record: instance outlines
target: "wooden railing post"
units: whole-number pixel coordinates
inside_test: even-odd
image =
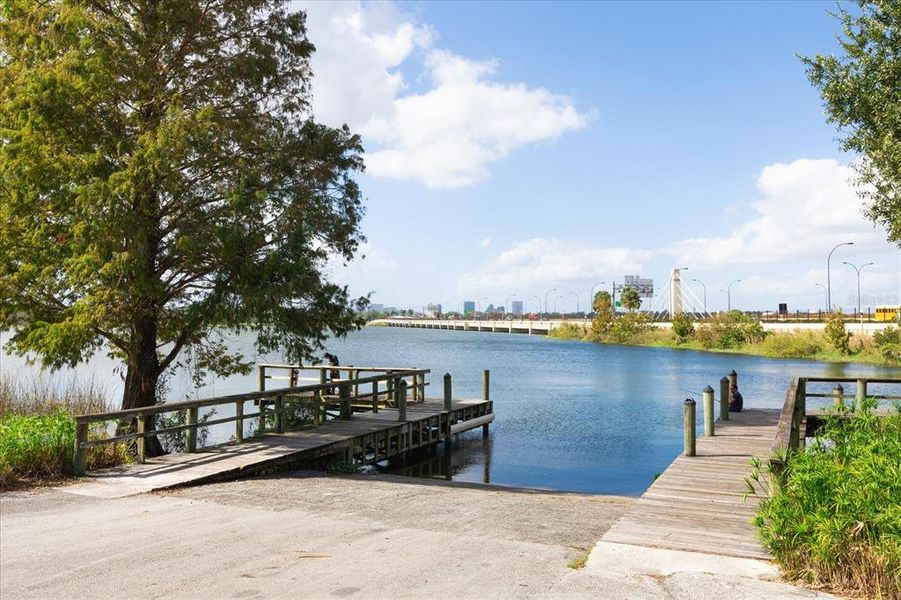
[[[326,388],[321,388],[314,393],[315,411],[316,411],[315,422],[318,425],[326,420],[326,409],[324,399],[326,395]],[[327,382],[327,373],[325,369],[319,369],[319,381],[320,385],[325,385]]]
[[[298,376],[298,371],[295,367],[291,367],[289,377],[289,387],[293,388],[297,386]]]
[[[712,436],[715,434],[714,425],[714,389],[708,385],[703,391],[704,417],[704,424],[705,436]]]
[[[349,382],[342,382],[339,387],[340,409],[340,417],[348,420],[352,418],[351,393],[351,388]]]
[[[359,370],[355,369],[350,372],[351,379],[355,380],[353,387],[353,397],[355,398],[359,396],[359,384],[355,382],[359,377]]]
[[[404,379],[400,379],[397,388],[397,400],[398,422],[406,422],[407,396],[407,384]]]
[[[490,373],[488,369],[483,370],[483,400],[487,402],[490,400]]]
[[[689,398],[684,401],[684,456],[696,456],[696,438],[695,421],[696,403],[694,399]]]
[[[444,410],[448,412],[453,411],[452,392],[452,384],[451,375],[448,373],[446,373],[443,378],[444,386]]]
[[[76,432],[75,451],[73,468],[75,476],[80,476],[86,474],[87,449],[84,445],[88,440],[88,423],[77,423],[76,428]]]
[[[266,367],[263,365],[258,365],[258,391],[265,391],[265,373]]]
[[[867,380],[863,379],[858,379],[856,382],[856,402],[858,409],[862,406],[866,398],[867,392]]]
[[[237,444],[243,443],[244,425],[243,413],[244,409],[244,401],[237,401],[235,407],[235,413],[237,419],[235,423],[235,440]]]
[[[395,396],[395,382],[393,376],[387,380],[386,384],[387,390],[387,394],[386,405],[390,400],[396,407]],[[394,372],[388,369],[387,374],[390,375]]]
[[[187,409],[186,425],[194,425],[185,430],[185,442],[186,452],[192,453],[197,451],[197,431],[198,409],[196,407]]]
[[[727,422],[730,418],[729,414],[730,394],[729,380],[725,376],[720,379],[720,419]]]
[[[139,463],[145,463],[146,457],[146,453],[145,449],[146,445],[146,438],[144,438],[146,422],[146,417],[142,415],[137,417],[136,422],[136,433],[140,435],[136,439],[136,447],[137,459]]]
[[[258,404],[259,408],[258,427],[257,433],[261,435],[265,433],[266,427],[266,403],[264,399],[260,399]]]
[[[836,384],[833,390],[834,399],[834,403],[836,407],[844,407],[844,387],[840,384]]]
[[[275,431],[278,433],[284,433],[285,429],[284,424],[284,410],[285,412],[284,397],[283,393],[276,396],[275,407]]]
[[[376,380],[372,382],[372,394],[371,403],[373,413],[378,413],[379,407],[379,389],[378,381]]]

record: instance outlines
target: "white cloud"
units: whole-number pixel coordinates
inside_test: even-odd
[[[854,240],[856,247],[883,248],[885,235],[862,216],[862,203],[850,181],[854,174],[851,168],[830,159],[815,160],[799,159],[789,164],[777,163],[764,168],[756,184],[763,197],[750,205],[756,216],[732,230],[727,236],[694,238],[676,242],[670,250],[677,262],[696,265],[744,264],[820,258],[837,242]]]
[[[492,79],[499,68],[496,60],[470,60],[445,49],[433,48],[435,34],[431,27],[414,23],[391,3],[302,3],[308,14],[308,34],[318,49],[313,59],[313,108],[318,118],[333,125],[347,122],[365,137],[367,173],[375,176],[418,181],[432,188],[453,188],[472,185],[489,177],[489,165],[525,145],[552,140],[569,131],[585,127],[593,115],[579,111],[571,98],[522,83],[501,83]],[[404,66],[423,76],[428,88],[418,93],[409,92],[401,70]]]
[[[654,256],[651,251],[620,248],[596,248],[552,239],[536,238],[515,245],[490,259],[475,270],[461,275],[457,286],[459,292],[469,292],[498,289],[524,289],[532,286],[574,282],[628,272],[641,272],[644,261]]]
[[[479,246],[482,248],[486,248],[490,246],[492,242],[492,238],[485,238],[480,242]]]

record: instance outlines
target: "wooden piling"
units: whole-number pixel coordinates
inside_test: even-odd
[[[371,408],[373,413],[378,413],[379,409],[379,390],[378,381],[373,381],[372,385],[372,389]]]
[[[448,412],[453,411],[452,392],[452,382],[450,373],[445,373],[443,381],[444,381],[444,410]]]
[[[136,433],[140,434],[136,439],[136,445],[137,459],[139,463],[145,463],[146,457],[146,440],[144,436],[146,424],[146,417],[142,415],[137,417],[136,422]]]
[[[844,387],[840,384],[835,384],[837,385],[833,388],[834,402],[835,407],[844,407]]]
[[[696,436],[695,423],[696,403],[694,399],[689,398],[684,401],[684,456],[696,456]]]
[[[284,433],[285,429],[284,422],[284,413],[285,409],[284,400],[284,395],[280,394],[276,397],[275,406],[275,431],[278,433]]]
[[[709,385],[704,388],[703,393],[704,417],[704,424],[705,436],[712,436],[715,434],[714,413],[714,389]]]
[[[350,383],[345,382],[340,384],[339,388],[340,410],[340,418],[350,420],[352,417],[351,394]]]
[[[80,476],[86,473],[87,448],[83,445],[88,441],[88,423],[77,423],[76,428],[75,454],[73,468],[75,475]]]
[[[483,400],[487,402],[490,398],[490,373],[488,369],[483,370]]]
[[[188,427],[185,431],[185,448],[187,453],[196,452],[197,446],[197,434],[198,408],[195,407],[187,409],[186,425],[194,425],[194,427]]]
[[[737,387],[738,383],[738,375],[737,373],[733,368],[728,375],[729,380],[730,384],[730,390],[733,385]]]
[[[720,379],[720,419],[723,421],[729,421],[730,417],[729,414],[730,392],[729,379],[725,376]]]
[[[244,411],[244,401],[238,401],[235,405],[235,413],[237,419],[235,423],[235,442],[239,444],[243,443],[244,425],[243,413]]]
[[[397,390],[397,400],[398,422],[406,422],[407,404],[407,384],[404,379],[400,379],[396,388]]]

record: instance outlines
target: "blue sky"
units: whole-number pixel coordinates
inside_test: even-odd
[[[800,309],[824,307],[826,254],[835,243],[853,239],[856,245],[835,251],[832,266],[833,302],[849,308],[856,300],[856,277],[842,261],[878,263],[862,272],[863,305],[899,301],[901,254],[860,213],[859,202],[849,181],[852,157],[840,152],[833,127],[825,123],[819,95],[808,83],[796,54],[836,52],[837,22],[827,14],[834,3],[348,3],[307,3],[309,36],[317,46],[313,88],[316,117],[332,125],[346,122],[365,137],[367,172],[360,180],[367,204],[365,260],[332,266],[335,278],[349,284],[356,295],[374,291],[373,302],[410,308],[434,301],[458,310],[464,298],[499,303],[512,293],[525,300],[557,287],[558,308],[575,309],[574,291],[584,308],[592,284],[634,274],[652,277],[663,291],[673,267],[689,267],[682,277],[706,282],[709,309],[725,307],[726,296],[718,291],[736,278],[731,301],[738,308],[774,310],[779,301]]]

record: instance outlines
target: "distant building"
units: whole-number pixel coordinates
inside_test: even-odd
[[[476,305],[475,301],[463,301],[463,311],[464,315],[469,314],[474,314],[476,309]]]
[[[524,312],[524,308],[523,301],[519,300],[513,300],[511,304],[511,310],[513,315],[522,315]]]
[[[434,304],[428,304],[426,307],[426,317],[431,318],[437,318],[441,315],[442,311],[441,304],[436,303]]]

